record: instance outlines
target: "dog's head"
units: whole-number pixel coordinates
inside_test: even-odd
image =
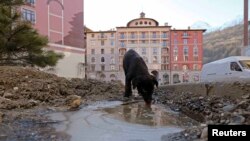
[[[152,95],[154,91],[154,86],[158,87],[158,82],[156,78],[152,75],[148,75],[142,76],[143,75],[135,77],[132,81],[133,89],[137,88],[137,89],[139,93],[140,94],[141,94],[146,104],[150,106],[152,101]]]

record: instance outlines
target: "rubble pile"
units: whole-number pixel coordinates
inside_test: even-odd
[[[116,97],[122,96],[122,91],[121,91],[123,87],[121,83],[117,82],[107,83],[93,80],[75,79],[68,79],[56,76],[56,75],[45,73],[34,68],[16,67],[10,67],[0,66],[0,109],[26,109],[34,107],[39,105],[54,106],[72,106],[72,108],[76,107],[80,105],[82,101],[85,102],[89,101],[92,99],[107,100]]]
[[[174,91],[169,90],[167,87],[160,87],[155,93],[156,101],[171,107],[172,110],[179,111],[200,122],[201,126],[197,127],[193,127],[193,129],[190,129],[183,132],[183,134],[190,135],[194,133],[199,138],[203,138],[208,135],[204,135],[207,129],[207,125],[211,124],[216,125],[235,125],[250,124],[250,93],[247,92],[243,95],[236,96],[232,97],[225,95],[227,94],[219,95],[207,95],[205,96],[201,94],[195,94],[191,92],[185,91],[177,95]],[[176,88],[181,90],[183,86],[179,85],[181,86],[176,86]],[[238,86],[248,86],[248,84],[241,84]],[[225,87],[230,87],[228,86],[233,84],[224,84]],[[222,87],[223,90],[223,84]]]

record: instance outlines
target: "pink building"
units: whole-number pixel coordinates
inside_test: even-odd
[[[27,20],[31,21],[34,25],[34,27],[38,30],[40,34],[47,36],[49,40],[49,45],[48,49],[53,49],[54,51],[64,53],[65,56],[64,59],[60,60],[56,67],[52,69],[50,68],[53,72],[61,76],[68,77],[84,77],[85,74],[84,69],[84,61],[85,63],[84,56],[85,52],[84,45],[84,33],[83,24],[84,26],[83,17],[83,6],[84,0],[73,0],[75,1],[69,0],[26,0],[26,5],[21,7],[22,17]]]

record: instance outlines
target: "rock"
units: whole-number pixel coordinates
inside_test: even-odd
[[[250,97],[250,95],[248,93],[247,95],[243,95],[242,98],[245,99],[249,99]]]
[[[70,95],[66,98],[66,102],[70,107],[70,109],[78,108],[81,104],[82,103],[81,98],[80,96],[74,95]]]
[[[236,106],[234,104],[230,104],[230,105],[225,106],[222,108],[224,112],[231,112],[231,111],[235,110]]]
[[[244,117],[240,115],[236,115],[230,118],[232,119],[230,120],[231,124],[243,124],[245,121],[245,117]]]
[[[8,92],[5,92],[3,96],[3,97],[8,99],[12,99],[14,95]]]
[[[208,138],[208,128],[207,127],[202,130],[201,137],[199,138],[203,139]]]
[[[81,99],[77,99],[73,101],[70,105],[70,109],[74,109],[79,107],[80,106],[82,102]]]
[[[16,91],[19,89],[18,87],[14,87],[13,90]]]

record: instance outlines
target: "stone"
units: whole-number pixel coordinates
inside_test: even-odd
[[[201,135],[201,137],[199,138],[204,139],[208,137],[208,128],[207,127],[203,129]]]
[[[222,108],[224,112],[230,112],[234,110],[235,110],[236,106],[233,104],[229,104],[231,105],[227,105]]]
[[[14,95],[8,92],[5,92],[3,96],[5,98],[9,99],[13,98]]]
[[[19,89],[18,87],[14,87],[13,90],[16,91]]]
[[[240,115],[236,115],[232,117],[231,118],[230,122],[233,124],[243,124],[245,121],[245,117],[244,117]]]
[[[81,104],[82,102],[81,97],[76,95],[69,95],[66,99],[66,101],[70,107],[70,109],[78,108]]]
[[[81,99],[77,99],[73,101],[70,105],[70,109],[74,109],[79,107],[80,106],[82,102]]]

